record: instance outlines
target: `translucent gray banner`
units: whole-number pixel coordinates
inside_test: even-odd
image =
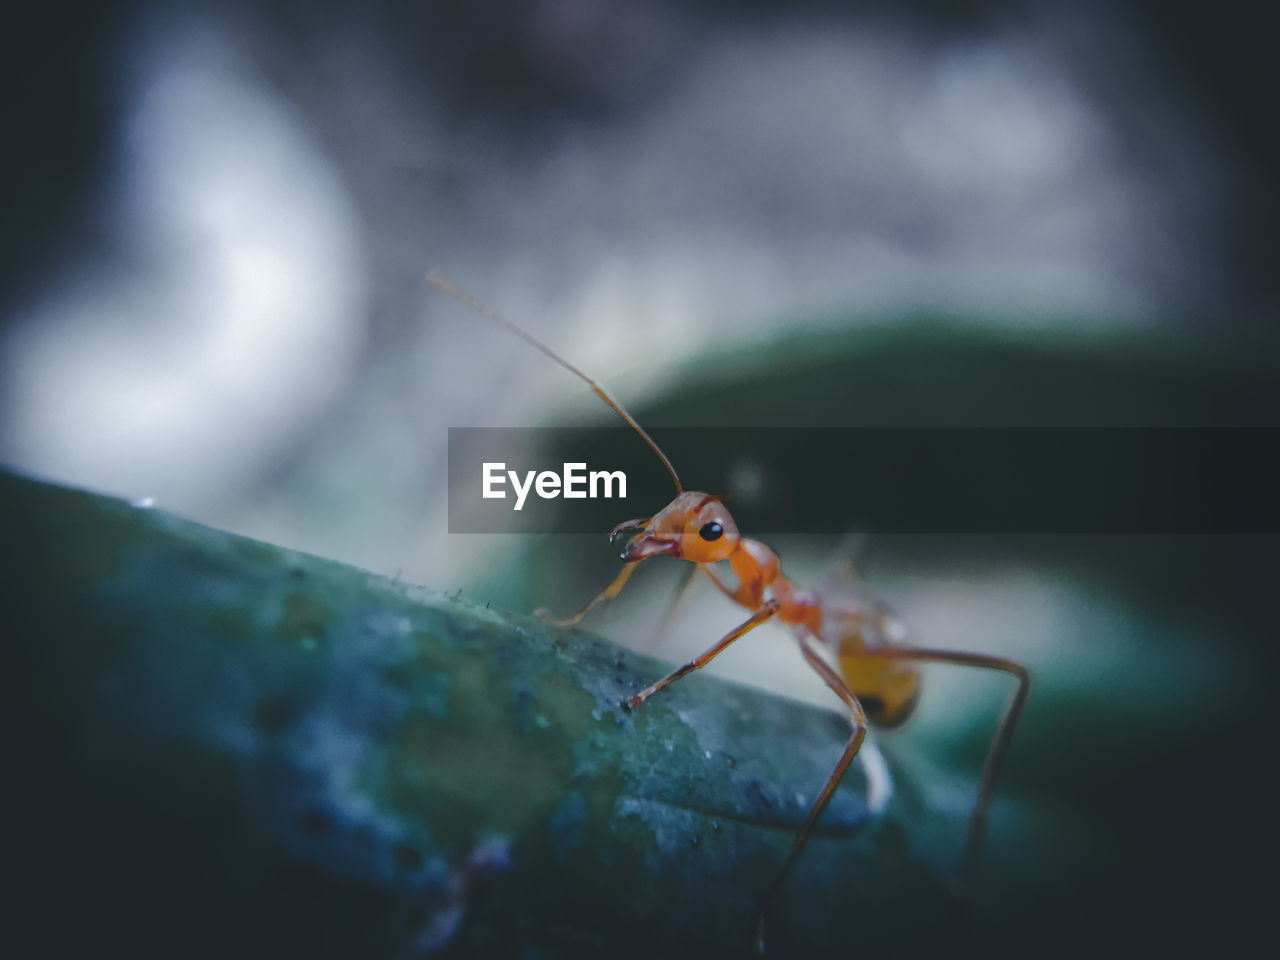
[[[952,428],[678,428],[649,430],[680,473],[684,488],[724,496],[741,529],[750,535],[847,532],[992,534],[1027,533],[1280,533],[1280,430],[1267,428],[978,429]],[[449,433],[449,531],[456,533],[600,533],[627,519],[651,517],[675,495],[671,477],[635,433],[625,428],[596,429],[526,428],[450,428]]]

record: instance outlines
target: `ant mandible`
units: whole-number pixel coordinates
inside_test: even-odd
[[[559,628],[578,625],[594,607],[617,597],[641,561],[660,554],[694,563],[726,597],[752,614],[698,657],[622,702],[625,710],[633,711],[666,686],[706,664],[755,627],[774,619],[791,626],[803,657],[848,709],[853,730],[839,759],[811,807],[783,865],[761,899],[756,916],[756,946],[762,953],[765,912],[801,855],[813,827],[864,740],[869,723],[887,728],[903,723],[915,709],[920,694],[920,665],[931,661],[1002,671],[1018,681],[987,753],[969,826],[961,875],[972,875],[985,830],[994,784],[1030,690],[1030,671],[1010,659],[968,652],[917,648],[907,645],[905,628],[888,607],[803,589],[782,574],[779,556],[763,542],[743,537],[721,499],[709,494],[684,490],[673,465],[644,429],[597,383],[544,344],[432,270],[427,279],[436,288],[513,333],[581,379],[637,433],[662,461],[676,486],[677,496],[653,517],[622,522],[611,531],[610,539],[634,533],[621,556],[625,566],[612,582],[572,617],[557,619],[540,609],[538,616]],[[727,560],[738,585],[728,584],[710,565]],[[819,651],[818,644],[832,651],[837,665],[833,667]]]

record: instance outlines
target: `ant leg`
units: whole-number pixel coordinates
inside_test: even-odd
[[[629,711],[635,710],[648,698],[671,683],[691,672],[704,666],[731,644],[757,626],[774,616],[781,604],[776,600],[771,600],[760,610],[727,634],[710,649],[661,680],[623,702],[624,708]]]
[[[744,580],[740,578],[738,586],[731,589],[714,570],[710,564],[700,564],[701,568],[720,591],[737,604],[750,608],[760,602],[764,587],[763,580],[758,577],[754,579]]]
[[[606,588],[593,598],[576,614],[564,619],[553,617],[548,609],[540,608],[534,611],[534,615],[550,625],[563,628],[577,626],[595,606],[601,603],[615,599],[629,580],[643,559],[625,565],[614,580]]]
[[[978,793],[970,821],[961,875],[971,879],[976,869],[977,858],[986,830],[987,817],[994,791],[994,785],[1030,692],[1031,674],[1025,666],[1009,659],[967,652],[901,648],[866,651],[867,658],[947,663],[999,671],[1009,674],[1017,680],[1018,685],[1005,708],[984,762]]]
[[[686,567],[667,606],[657,631],[657,637],[653,649],[657,648],[662,645],[668,636],[678,610],[691,590],[694,578],[699,568],[699,564],[690,563]]]
[[[797,630],[797,639],[805,659],[849,710],[853,729],[845,748],[814,803],[794,840],[787,860],[761,899],[756,916],[756,946],[759,953],[764,954],[763,928],[766,910],[800,857],[813,828],[865,738],[867,723],[865,713],[860,703],[835,670],[814,650],[805,634]]]

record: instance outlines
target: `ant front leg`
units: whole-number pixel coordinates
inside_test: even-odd
[[[776,600],[771,600],[750,618],[727,634],[710,649],[661,680],[623,702],[624,709],[634,711],[648,698],[674,681],[707,664],[735,641],[776,614],[781,604]]]
[[[749,609],[758,606],[762,601],[765,584],[762,577],[747,577],[739,576],[739,582],[737,588],[732,588],[726,584],[709,564],[699,564],[701,569],[718,589],[727,597],[734,602]]]
[[[540,608],[534,611],[535,616],[553,626],[564,628],[577,626],[591,610],[601,603],[614,600],[632,576],[642,559],[625,565],[613,581],[603,590],[593,598],[576,614],[566,618],[555,618],[547,608]]]

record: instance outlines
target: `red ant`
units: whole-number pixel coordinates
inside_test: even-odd
[[[920,663],[950,663],[1000,671],[1014,676],[1018,685],[1005,710],[987,755],[969,825],[962,875],[971,876],[985,831],[995,780],[1030,691],[1030,672],[1016,661],[976,653],[915,648],[906,644],[907,631],[888,607],[849,596],[828,596],[799,587],[782,574],[778,556],[765,544],[742,536],[722,501],[711,494],[684,490],[673,465],[649,435],[603,388],[540,341],[433,271],[428,278],[431,285],[510,331],[586,382],[651,448],[672,476],[678,495],[651,518],[626,521],[611,530],[610,539],[635,531],[621,557],[625,565],[614,580],[572,617],[558,619],[539,609],[538,616],[556,627],[576,626],[596,605],[616,598],[643,559],[663,555],[692,562],[729,598],[752,614],[699,656],[622,703],[630,712],[668,685],[707,664],[738,639],[766,621],[776,619],[791,626],[803,656],[849,711],[853,732],[795,838],[786,861],[761,900],[756,915],[756,945],[762,953],[765,910],[797,862],[814,825],[863,742],[869,723],[888,728],[903,723],[915,709],[920,693]],[[728,585],[710,565],[727,560],[738,585]],[[833,653],[837,666],[832,666],[816,648],[820,643]]]

